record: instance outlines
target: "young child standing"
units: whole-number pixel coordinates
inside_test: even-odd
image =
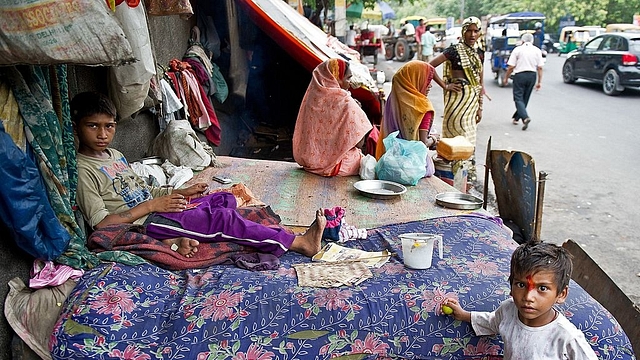
[[[235,197],[231,193],[219,192],[207,195],[208,184],[198,183],[184,189],[177,189],[149,186],[133,172],[124,156],[117,150],[108,148],[116,132],[116,110],[109,98],[102,94],[94,92],[85,92],[75,96],[71,102],[71,117],[79,143],[77,158],[78,174],[77,203],[86,220],[92,228],[100,228],[111,224],[132,223],[145,225],[147,235],[163,242],[179,253],[187,257],[193,256],[200,242],[231,241],[256,248],[261,252],[281,256],[289,249],[311,257],[320,250],[322,234],[327,220],[320,210],[316,211],[316,219],[304,235],[296,236],[287,232],[283,229],[267,227],[244,219],[237,213]],[[189,199],[198,204],[186,212]]]
[[[538,242],[529,242],[519,246],[512,255],[510,274],[511,298],[506,300],[493,312],[469,312],[464,310],[456,299],[446,298],[442,304],[451,307],[455,319],[469,322],[478,336],[500,334],[504,342],[504,358],[533,360],[540,359],[598,359],[593,350],[586,341],[583,333],[579,330],[561,313],[552,306],[563,303],[567,298],[572,267],[571,255],[563,248],[553,244]]]

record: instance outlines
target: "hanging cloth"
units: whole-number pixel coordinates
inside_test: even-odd
[[[175,112],[183,108],[183,104],[182,104],[174,91],[169,83],[164,79],[160,79],[160,86],[162,97],[162,113],[163,115],[161,125],[161,130],[165,129],[167,124],[176,119],[175,116]]]
[[[202,112],[201,108],[198,104],[198,99],[192,89],[187,79],[188,75],[186,75],[190,68],[189,64],[176,59],[170,60],[170,71],[175,73],[173,76],[175,82],[180,89],[182,94],[181,99],[185,107],[189,119],[194,126],[197,126],[197,120],[202,116]]]
[[[191,113],[192,117],[190,119],[192,125],[201,130],[206,130],[211,124],[209,113],[204,104],[202,94],[206,99],[206,95],[202,89],[195,76],[191,71],[182,71],[181,73],[192,96],[193,106],[189,107],[193,110],[197,109],[197,114]]]
[[[210,13],[214,10],[210,9],[214,6],[212,3],[208,3],[198,2],[197,5],[196,17],[197,15],[197,27],[201,30],[199,41],[205,49],[211,53],[213,59],[217,59],[221,54],[220,46],[221,42],[213,19]]]
[[[77,167],[68,99],[66,65],[54,66],[56,77],[52,80],[61,86],[57,87],[59,91],[54,97],[59,99],[59,112],[64,115],[60,120],[54,110],[51,92],[48,85],[52,78],[47,79],[44,72],[47,68],[33,66],[23,67],[9,67],[1,69],[7,77],[25,122],[26,137],[37,157],[37,164],[43,177],[51,205],[59,221],[71,236],[71,240],[64,253],[57,258],[57,262],[77,268],[90,268],[99,264],[99,259],[85,248],[85,234],[76,221],[72,208],[75,203],[75,193],[77,186]]]
[[[2,119],[6,133],[11,137],[16,145],[24,152],[26,151],[26,140],[24,130],[24,122],[19,112],[19,108],[12,91],[8,83],[0,81],[0,119]]]

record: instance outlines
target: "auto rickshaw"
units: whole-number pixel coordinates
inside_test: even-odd
[[[508,67],[507,63],[510,55],[513,50],[517,45],[520,40],[520,36],[504,36],[500,37],[493,37],[491,45],[492,53],[491,62],[492,60],[492,70],[495,74],[495,78],[498,82],[498,87],[503,87],[506,73]]]
[[[608,24],[607,26],[606,24],[605,32],[640,32],[640,27],[639,25],[629,24]]]
[[[590,33],[588,28],[577,26],[566,26],[561,29],[558,46],[557,48],[558,52],[558,56],[569,53],[579,48],[585,44],[590,38]]]
[[[436,43],[434,47],[434,51],[442,51],[444,48],[444,41],[446,29],[447,19],[445,18],[430,18],[424,21],[424,26],[431,26],[430,30],[434,35],[436,39]]]

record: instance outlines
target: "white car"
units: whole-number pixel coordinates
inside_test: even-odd
[[[453,44],[457,44],[459,41],[461,37],[461,31],[462,27],[453,27],[451,28],[446,30],[445,34],[444,43],[444,48],[446,48]]]

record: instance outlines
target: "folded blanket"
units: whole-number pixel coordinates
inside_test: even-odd
[[[113,224],[95,231],[88,239],[88,246],[90,250],[99,253],[107,251],[127,251],[169,270],[179,270],[206,267],[217,264],[234,264],[230,257],[231,255],[256,253],[255,249],[230,242],[202,243],[198,246],[198,251],[189,259],[172,250],[162,242],[144,234],[144,227],[140,225],[126,224]],[[118,256],[115,252],[113,259],[106,256],[100,256],[101,259],[119,262]]]
[[[279,267],[279,259],[273,255],[258,253],[254,248],[241,245],[231,242],[199,243],[198,250],[192,257],[187,258],[172,250],[165,244],[145,234],[145,229],[142,225],[124,224],[113,224],[95,231],[90,235],[87,241],[88,248],[97,253],[101,260],[118,262],[130,265],[137,265],[147,261],[169,270],[180,270],[196,268],[202,268],[217,264],[234,264],[239,267],[254,271],[274,269]],[[237,209],[241,216],[247,219],[266,226],[278,226],[280,219],[269,206],[265,207],[246,207]]]

